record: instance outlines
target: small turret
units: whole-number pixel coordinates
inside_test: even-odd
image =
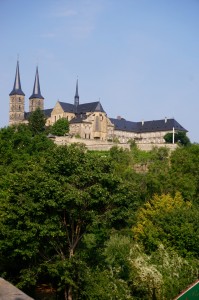
[[[33,92],[29,99],[29,112],[35,111],[38,107],[39,108],[42,110],[44,109],[44,98],[41,94],[40,87],[39,79],[38,66],[36,69],[35,81],[34,82]]]
[[[10,97],[9,116],[9,125],[18,124],[24,121],[24,109],[25,99],[25,95],[22,90],[21,85],[20,78],[19,65],[19,61],[17,61],[16,73],[15,78],[13,89],[9,95]]]

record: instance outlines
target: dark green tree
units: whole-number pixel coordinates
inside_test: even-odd
[[[65,299],[72,299],[79,291],[81,284],[80,267],[86,259],[81,254],[82,241],[85,234],[93,234],[97,242],[95,247],[100,248],[112,228],[120,229],[126,227],[134,210],[134,202],[140,194],[132,190],[130,185],[117,175],[112,173],[112,161],[106,157],[95,157],[86,152],[84,147],[74,145],[70,147],[56,147],[46,152],[35,161],[30,162],[27,167],[19,173],[5,175],[2,179],[0,197],[0,242],[1,256],[4,261],[5,272],[10,276],[14,274],[20,285],[36,284],[39,278],[48,276],[55,285],[63,291]]]
[[[187,147],[180,147],[170,154],[166,148],[155,149],[146,153],[134,148],[128,151],[115,147],[109,152],[90,152],[82,145],[75,144],[69,147],[57,147],[43,134],[33,134],[29,126],[23,124],[1,129],[0,134],[0,257],[0,274],[21,288],[34,286],[40,283],[51,284],[60,294],[60,299],[112,299],[148,299],[153,296],[158,298],[162,289],[166,299],[173,298],[177,290],[185,288],[195,275],[189,272],[197,264],[199,248],[198,234],[199,168],[199,145],[191,145]],[[133,233],[135,238],[145,246],[136,252],[136,245],[132,238]],[[146,164],[147,168],[142,172],[134,168],[135,164]],[[159,279],[153,290],[152,281],[157,275]],[[180,191],[182,196],[174,197],[176,191]],[[161,244],[165,246],[165,251],[158,250]],[[163,266],[161,259],[167,260],[169,254],[168,262]],[[153,198],[154,193],[159,194]],[[147,279],[150,274],[151,281]]]
[[[69,123],[67,119],[66,118],[62,118],[58,120],[52,125],[50,132],[51,132],[51,134],[59,136],[63,136],[67,133],[69,132]]]
[[[31,112],[28,120],[29,122],[29,127],[32,132],[34,135],[37,134],[41,133],[45,131],[45,128],[46,118],[44,114],[40,108],[38,108],[33,112]]]
[[[42,154],[49,149],[56,147],[54,143],[50,140],[43,134],[33,136],[32,132],[27,124],[18,124],[20,125],[11,126],[4,128],[0,129],[0,171],[2,167],[2,174],[5,174],[6,171],[11,172],[15,172],[20,171],[27,168],[29,162],[34,158],[42,156]]]
[[[170,161],[171,161],[170,175],[171,179],[170,185],[172,192],[177,190],[180,191],[184,199],[195,202],[195,203],[199,204],[199,144],[192,144],[188,147],[181,147],[175,150],[171,155]]]
[[[190,145],[190,140],[187,136],[185,132],[180,131],[174,134],[174,143],[179,143],[181,145],[186,146]],[[173,143],[173,133],[167,133],[164,137],[166,143]]]

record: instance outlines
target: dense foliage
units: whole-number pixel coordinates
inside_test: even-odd
[[[44,132],[45,128],[46,118],[43,112],[40,108],[37,108],[36,110],[29,115],[28,121],[28,125],[33,134],[38,134],[42,132]]]
[[[67,119],[65,118],[61,118],[57,120],[52,126],[50,130],[51,134],[58,136],[63,136],[67,133],[69,132],[69,123]]]
[[[173,143],[173,139],[174,139],[174,143],[178,143],[185,146],[190,145],[190,140],[186,134],[186,132],[181,131],[174,133],[174,137],[173,138],[173,133],[167,133],[164,137],[165,142],[168,143]]]
[[[46,137],[40,111],[34,121],[39,127],[23,125],[0,129],[0,171],[1,175],[0,188],[0,271],[2,276],[15,284],[37,299],[45,299],[33,293],[44,286],[52,290],[46,299],[108,299],[172,299],[182,290],[197,278],[199,269],[199,229],[198,225],[199,213],[199,145],[191,145],[187,147],[180,147],[170,154],[167,148],[154,149],[149,152],[140,151],[133,142],[130,151],[114,147],[108,152],[89,152],[83,145],[57,146]]]

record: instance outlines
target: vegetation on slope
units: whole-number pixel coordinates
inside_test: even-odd
[[[129,151],[113,147],[108,153],[88,152],[83,145],[57,146],[48,139],[42,126],[31,126],[22,125],[0,129],[0,171],[1,175],[0,188],[0,271],[2,276],[34,296],[35,288],[44,284],[53,289],[59,299],[75,300],[80,299],[171,299],[198,277],[199,263],[198,250],[199,240],[198,216],[199,194],[199,145],[191,145],[179,148],[170,154],[166,148],[154,149],[148,153],[138,150],[134,144]],[[146,166],[145,171],[138,169],[142,164]]]

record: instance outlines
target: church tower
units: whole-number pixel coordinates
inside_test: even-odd
[[[75,105],[76,109],[79,104],[79,100],[78,87],[78,80],[77,78],[76,87],[76,91],[74,99],[74,107]]]
[[[19,61],[17,61],[16,73],[15,78],[13,89],[9,95],[10,96],[9,115],[9,125],[12,125],[21,123],[24,119],[25,99],[25,95],[22,90],[21,87],[20,79],[19,66]]]
[[[29,112],[33,112],[34,111],[38,108],[40,108],[42,111],[44,108],[44,98],[41,94],[40,89],[39,77],[38,68],[37,66],[36,71],[35,80],[33,90],[33,92],[29,99]]]

